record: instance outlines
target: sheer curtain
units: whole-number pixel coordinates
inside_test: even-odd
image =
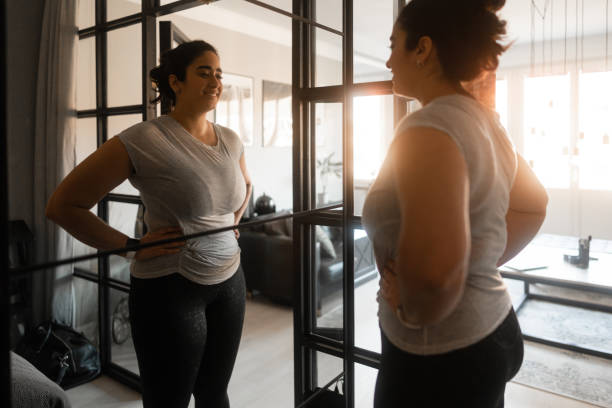
[[[33,228],[35,236],[36,262],[42,262],[71,257],[73,253],[72,238],[64,231],[45,218],[45,209],[47,201],[61,180],[75,165],[76,96],[73,77],[76,64],[76,54],[75,50],[78,33],[76,23],[76,0],[47,0],[45,4],[39,58],[35,120],[34,153],[34,183],[33,188],[34,206]],[[37,273],[34,279],[33,297],[36,322],[50,317],[65,324],[72,325],[74,321],[74,289],[72,283],[72,264]]]

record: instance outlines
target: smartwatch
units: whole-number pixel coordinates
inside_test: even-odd
[[[140,244],[140,239],[128,238],[125,245],[127,247],[132,247],[136,246]],[[125,258],[130,259],[134,259],[137,251],[135,250],[129,250],[125,252]]]

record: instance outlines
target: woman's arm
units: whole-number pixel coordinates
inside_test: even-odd
[[[502,265],[511,259],[523,249],[533,238],[539,230],[545,218],[548,199],[546,191],[526,162],[519,154],[518,157],[518,165],[516,177],[510,193],[509,208],[506,216],[507,232],[507,242],[505,250],[498,262],[498,266]]]
[[[49,200],[46,209],[46,216],[79,240],[88,245],[100,250],[106,250],[120,248],[125,246],[128,236],[111,227],[89,210],[97,203],[110,191],[126,179],[132,171],[132,165],[125,147],[118,137],[114,137],[105,143],[75,168],[68,175],[60,184]],[[138,251],[138,258],[144,259],[160,255],[177,252],[177,247],[185,244],[181,242],[142,250]],[[180,236],[180,228],[168,228],[161,231],[155,231],[142,238],[142,242],[149,242],[165,238]]]
[[[241,206],[234,214],[235,215],[234,220],[235,218],[234,224],[238,224],[248,204],[250,197],[252,193],[252,185],[250,177],[246,165],[245,155],[244,152],[241,156],[239,163],[246,185],[246,193],[245,198]]]
[[[422,326],[438,322],[450,314],[460,299],[466,278],[471,242],[469,218],[469,184],[465,160],[458,147],[446,133],[430,128],[411,128],[404,134],[399,135],[391,148],[396,187],[401,213],[401,226],[397,250],[397,257],[392,268],[397,276],[399,297],[404,320],[415,325]]]

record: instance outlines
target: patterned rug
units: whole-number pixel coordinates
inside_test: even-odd
[[[582,354],[550,347],[535,343],[528,342],[525,346],[525,356],[521,369],[512,381],[518,383],[575,399],[599,406],[608,408],[612,407],[612,362],[607,360]]]
[[[604,359],[527,341],[523,366],[512,381],[600,406],[612,408],[612,360]],[[612,353],[612,314],[593,311],[541,301],[529,300],[518,313],[522,329],[526,333]]]

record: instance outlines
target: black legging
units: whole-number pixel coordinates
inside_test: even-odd
[[[132,333],[141,377],[143,404],[145,408],[174,408],[187,407],[192,393],[195,398],[196,408],[226,408],[230,407],[227,390],[239,345],[243,325],[245,305],[245,284],[242,269],[240,268],[230,279],[216,285],[201,285],[193,282],[176,273],[159,278],[147,279],[132,278],[129,302]]]
[[[494,332],[476,344],[444,354],[424,356],[407,353],[394,346],[382,332],[382,357],[376,385],[374,408],[418,408],[422,407],[433,408],[461,407],[480,408],[500,408],[504,406],[504,398],[505,384],[519,371],[523,358],[523,339],[516,315],[513,309]]]

